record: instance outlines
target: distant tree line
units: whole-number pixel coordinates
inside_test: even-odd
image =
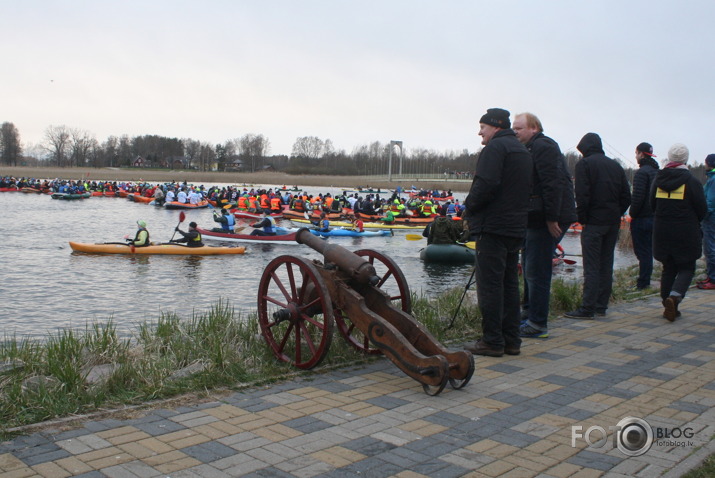
[[[394,147],[390,142],[382,143],[378,141],[354,147],[350,153],[335,148],[331,140],[310,136],[299,137],[294,142],[290,156],[270,154],[270,143],[263,134],[248,134],[215,145],[189,138],[182,139],[153,135],[109,137],[101,144],[91,133],[65,126],[49,126],[33,157],[23,155],[19,132],[13,123],[4,122],[0,131],[0,165],[15,166],[31,163],[59,167],[133,167],[138,158],[142,158],[142,167],[158,168],[256,172],[268,168],[290,174],[373,176],[386,176],[389,170],[393,175],[442,177],[452,179],[471,179],[479,153],[470,153],[466,150],[438,152],[422,148],[406,149],[403,157],[399,149],[389,150]],[[572,174],[576,163],[582,156],[569,150],[565,155],[567,165]],[[705,166],[690,167],[695,176],[705,182]],[[629,180],[633,178],[634,170],[619,160],[626,170]],[[392,166],[388,165],[392,155]]]

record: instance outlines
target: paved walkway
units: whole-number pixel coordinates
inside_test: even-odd
[[[657,298],[614,306],[607,317],[591,321],[558,320],[552,326],[552,337],[546,340],[526,340],[520,357],[478,358],[474,379],[462,390],[445,389],[438,397],[427,396],[416,382],[406,377],[387,360],[379,360],[367,366],[318,374],[276,385],[234,393],[221,400],[188,407],[148,411],[141,419],[88,421],[78,430],[35,433],[0,444],[0,477],[210,477],[243,476],[300,477],[326,476],[409,477],[497,476],[586,477],[601,476],[678,476],[715,451],[712,440],[715,430],[715,293],[693,289],[682,305],[683,317],[672,324],[661,318],[662,308]],[[653,431],[678,435],[679,439],[656,439],[645,455],[629,457],[615,447],[609,429],[628,416],[645,419]],[[597,442],[602,436],[597,428],[589,433],[593,448],[571,431],[575,425],[585,434],[589,427],[603,427],[609,435],[608,444]]]

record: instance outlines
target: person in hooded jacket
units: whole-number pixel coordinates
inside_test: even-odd
[[[701,289],[711,290],[715,290],[715,154],[709,154],[705,160],[706,172],[707,180],[704,186],[704,190],[707,208],[707,213],[701,224],[703,232],[703,249],[706,261],[706,271],[707,275],[705,280],[697,282],[697,287]]]
[[[659,169],[653,153],[653,147],[649,143],[643,142],[636,147],[635,155],[640,168],[635,172],[633,180],[630,213],[631,220],[630,227],[634,252],[638,260],[639,266],[639,273],[636,284],[637,289],[642,290],[649,287],[653,268],[652,238],[653,234],[653,211],[650,205],[650,189]]]
[[[686,165],[689,157],[689,150],[684,144],[676,143],[668,151],[668,162],[655,178],[650,194],[651,206],[654,211],[654,226],[653,245],[654,257],[663,264],[660,293],[664,310],[663,317],[672,322],[681,315],[678,309],[694,277],[697,259],[702,255],[702,236],[701,223],[707,212],[704,190],[701,184],[690,172]]]
[[[581,237],[584,276],[582,302],[578,309],[564,313],[565,317],[577,319],[593,319],[596,314],[605,317],[612,290],[614,255],[622,217],[631,203],[630,187],[623,167],[616,161],[606,156],[603,150],[601,138],[595,133],[587,133],[576,147],[583,157],[575,166],[575,193],[578,221],[583,226]]]

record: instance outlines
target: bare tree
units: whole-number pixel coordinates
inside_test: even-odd
[[[325,147],[324,141],[317,137],[314,136],[298,137],[293,146],[291,155],[294,157],[307,159],[316,161],[322,157],[324,153]]]
[[[13,123],[7,122],[3,122],[0,132],[0,162],[5,165],[12,166],[17,166],[17,161],[23,152],[20,143],[20,138],[18,130]]]
[[[69,130],[71,135],[70,144],[70,165],[79,166],[85,166],[88,162],[90,153],[98,144],[96,139],[87,132],[76,129]]]
[[[44,149],[50,154],[50,162],[59,167],[64,167],[68,166],[69,159],[68,154],[70,147],[71,134],[66,126],[63,125],[59,126],[49,126],[45,132],[45,139],[43,145]]]
[[[196,163],[199,158],[200,153],[201,149],[201,145],[200,141],[189,139],[188,138],[182,140],[184,147],[184,155],[188,160],[187,168],[191,168],[192,164]],[[200,169],[204,170],[203,168]]]
[[[255,172],[256,168],[257,162],[261,162],[267,154],[269,150],[269,140],[260,134],[246,134],[237,140],[238,149],[240,157],[251,164],[251,172]]]

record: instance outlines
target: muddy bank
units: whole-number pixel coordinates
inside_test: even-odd
[[[274,186],[318,186],[351,188],[364,187],[393,189],[398,186],[408,188],[414,185],[420,188],[460,191],[467,192],[472,181],[466,180],[423,180],[412,178],[390,181],[354,176],[290,175],[278,172],[258,172],[254,173],[232,172],[211,172],[172,170],[126,169],[114,168],[76,168],[14,167],[0,166],[0,176],[46,178],[102,180],[117,181],[141,181],[159,182],[174,181],[208,185],[220,183]]]

